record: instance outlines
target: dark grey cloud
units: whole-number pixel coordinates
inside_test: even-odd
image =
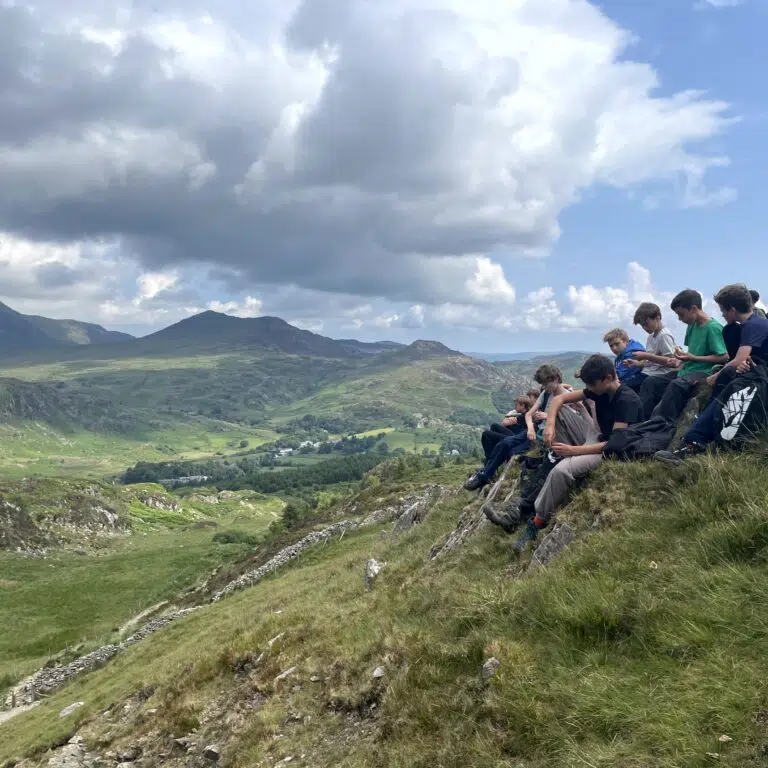
[[[287,2],[266,10],[239,0],[224,0],[212,11],[196,0],[166,6],[145,1],[75,0],[72,5],[40,0],[33,6],[21,1],[0,10],[0,230],[25,239],[70,243],[99,238],[118,243],[124,254],[148,270],[209,266],[232,287],[293,284],[309,290],[428,303],[512,300],[501,270],[477,259],[493,250],[511,252],[548,246],[557,236],[557,217],[582,189],[598,181],[626,185],[687,174],[699,183],[715,160],[687,150],[688,141],[724,130],[723,105],[692,98],[673,103],[650,96],[655,83],[652,70],[618,62],[626,38],[599,11],[581,0],[539,0],[535,10],[511,7],[502,13],[491,0],[457,2],[317,0]],[[657,120],[665,129],[636,135],[623,124],[628,98],[649,125]],[[52,283],[78,277],[65,266],[45,266],[40,274]]]

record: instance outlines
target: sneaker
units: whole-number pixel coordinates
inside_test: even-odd
[[[671,451],[667,450],[658,451],[654,455],[655,459],[672,466],[680,466],[684,460],[693,456],[706,452],[706,447],[698,443],[683,443],[679,449]]]
[[[539,529],[532,520],[529,520],[520,536],[515,541],[512,545],[513,552],[523,553],[529,542],[534,542],[537,538]]]
[[[507,533],[511,533],[519,527],[521,520],[519,511],[514,504],[507,502],[506,504],[490,503],[484,505],[483,510],[486,517],[490,522],[503,528]]]
[[[476,491],[488,484],[489,480],[485,474],[481,471],[476,472],[465,481],[463,488],[468,491]]]

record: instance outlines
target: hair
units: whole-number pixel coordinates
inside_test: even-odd
[[[533,405],[535,400],[528,395],[520,395],[515,398],[515,405],[518,410],[522,410],[516,406],[522,406],[526,411],[530,410]]]
[[[753,304],[757,304],[758,303],[760,299],[760,295],[758,291],[750,288],[749,292],[752,298]]]
[[[531,398],[532,402],[535,402],[539,397],[541,393],[541,390],[534,389],[530,389],[526,394],[527,397]]]
[[[680,309],[684,309],[689,310],[695,308],[702,309],[703,301],[701,294],[693,289],[685,289],[676,295],[671,302],[670,307],[674,312]]]
[[[734,309],[741,314],[745,314],[750,313],[753,309],[753,300],[750,292],[744,285],[736,284],[732,284],[724,287],[717,292],[714,297],[715,301],[722,310]]]
[[[642,325],[644,322],[655,319],[661,319],[662,316],[660,307],[657,304],[649,302],[643,302],[638,307],[634,315],[633,322],[636,325]]]
[[[595,384],[606,379],[616,379],[616,372],[614,362],[604,355],[591,355],[583,364],[580,370],[580,378],[587,386]]]
[[[538,368],[534,376],[535,381],[542,386],[555,382],[562,383],[563,379],[561,370],[556,366],[549,364],[545,364]]]
[[[607,332],[603,337],[603,341],[609,344],[613,343],[615,341],[620,341],[629,342],[629,336],[625,330],[616,328]]]

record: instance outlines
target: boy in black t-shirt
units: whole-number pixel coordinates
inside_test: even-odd
[[[527,524],[523,533],[513,546],[515,550],[522,551],[528,542],[536,539],[539,530],[547,526],[555,510],[567,501],[569,490],[578,479],[587,475],[599,466],[603,458],[602,452],[612,432],[643,421],[643,408],[639,396],[628,387],[620,384],[612,361],[603,355],[593,355],[581,366],[580,377],[587,387],[583,390],[559,395],[553,399],[543,437],[545,444],[550,445],[553,453],[560,459],[551,471],[534,503],[535,515]],[[587,399],[594,403],[596,424],[591,421],[579,442],[573,441],[569,443],[556,441],[558,417],[563,406],[581,403]]]

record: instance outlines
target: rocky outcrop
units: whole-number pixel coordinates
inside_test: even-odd
[[[542,567],[545,567],[563,551],[573,540],[575,536],[574,530],[566,523],[559,523],[544,537],[533,553],[528,569],[529,572],[535,571]]]
[[[517,480],[511,488],[506,488],[507,477],[511,464],[508,462],[499,478],[488,491],[487,495],[483,497],[481,491],[480,504],[476,500],[468,506],[459,519],[456,528],[433,547],[429,554],[429,559],[433,560],[449,553],[463,545],[472,537],[479,532],[487,529],[491,525],[486,518],[483,510],[485,505],[492,503],[501,493],[504,487],[506,491],[506,498],[509,498],[517,487]]]

